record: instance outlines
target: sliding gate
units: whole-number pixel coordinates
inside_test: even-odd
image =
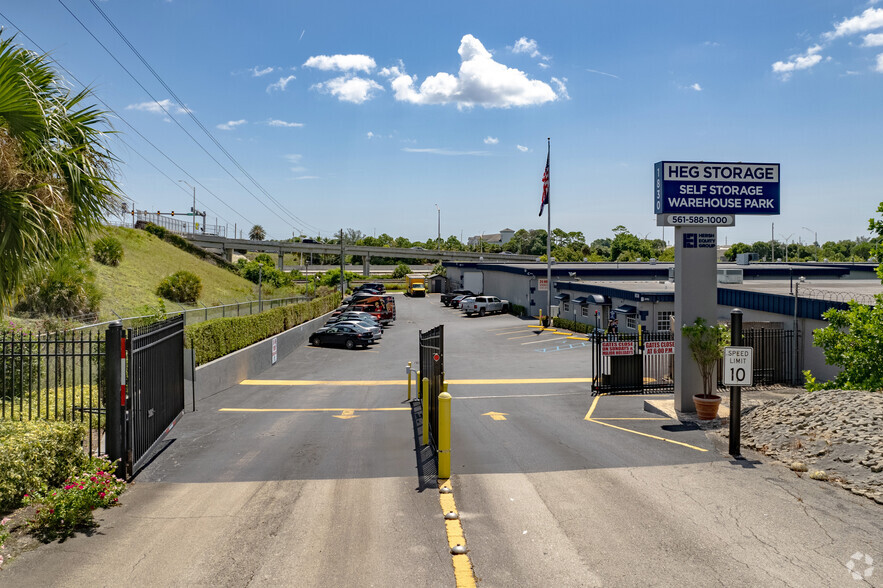
[[[172,428],[184,411],[184,316],[178,315],[170,319],[128,331],[129,345],[128,396],[126,404],[128,419],[126,442],[129,473],[134,473],[150,458],[151,450]]]
[[[593,333],[592,384],[593,395],[604,394],[647,393],[670,393],[674,391],[674,334],[668,331],[635,333]]]

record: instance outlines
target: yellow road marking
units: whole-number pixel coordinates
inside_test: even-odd
[[[565,337],[554,337],[556,338],[544,339],[542,340],[523,343],[521,343],[521,345],[525,345],[543,343],[565,339],[567,338]]]
[[[601,396],[605,395],[603,394],[600,395],[595,397],[591,405],[589,410],[583,420],[587,420],[587,421],[591,420],[591,417],[596,407]]]
[[[340,412],[343,414],[338,416],[345,416],[347,412],[351,413],[355,411],[363,412],[367,411],[371,412],[380,411],[410,411],[411,409],[407,407],[391,407],[387,408],[357,408],[353,409],[339,408],[220,408],[219,412]]]
[[[561,393],[539,394],[524,394],[502,395],[467,396],[457,396],[457,400],[474,399],[496,399],[503,398],[507,399],[520,398],[546,397],[559,396],[564,396],[581,395],[586,392],[572,392],[570,393]]]
[[[572,336],[568,336],[567,339],[578,340],[585,341],[589,341],[590,339],[586,337]]]
[[[590,420],[597,421],[643,421],[672,420],[672,419],[664,417],[640,417],[642,418],[619,417],[615,418],[611,417],[612,418],[594,418]]]
[[[585,420],[623,431],[650,438],[678,445],[682,446],[702,452],[707,452],[707,450],[699,447],[665,438],[621,427],[594,419],[588,418]]]
[[[504,421],[508,420],[504,417],[508,416],[508,413],[501,413],[490,411],[492,412],[483,413],[482,416],[489,416],[495,421]]]
[[[354,415],[354,409],[344,409],[340,415],[332,415],[332,417],[346,420],[347,419],[358,418],[359,415]]]
[[[476,588],[476,582],[470,559],[467,554],[452,555],[452,564],[454,569],[456,588]],[[456,519],[445,520],[446,533],[450,549],[458,545],[465,547],[467,543],[460,519]],[[440,494],[439,499],[443,514],[453,512],[459,515],[453,493]],[[446,487],[453,490],[449,479],[439,480],[439,487]]]
[[[315,380],[242,380],[239,385],[272,386],[403,386],[408,384],[407,380],[341,380],[337,381]],[[592,378],[503,378],[501,379],[456,379],[446,380],[452,385],[484,385],[501,384],[505,385],[522,384],[546,384],[569,383],[590,383]]]

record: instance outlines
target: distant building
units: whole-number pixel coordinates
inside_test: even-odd
[[[470,246],[479,244],[479,242],[491,244],[504,245],[511,240],[515,233],[512,229],[507,228],[501,230],[499,233],[479,235],[473,236],[468,238],[467,243]]]

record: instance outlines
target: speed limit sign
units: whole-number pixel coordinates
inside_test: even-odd
[[[724,347],[722,383],[726,386],[753,386],[753,347],[731,347]]]

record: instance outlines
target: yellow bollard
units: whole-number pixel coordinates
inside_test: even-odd
[[[422,445],[428,445],[429,441],[429,378],[425,376],[422,380],[422,394],[421,398],[422,406]]]
[[[438,398],[438,419],[439,423],[438,440],[438,479],[449,479],[451,470],[450,466],[451,462],[451,396],[447,391],[447,381],[443,385],[443,391]]]
[[[410,401],[411,399],[411,372],[412,362],[408,362],[407,370],[408,376],[408,395],[407,400]]]

